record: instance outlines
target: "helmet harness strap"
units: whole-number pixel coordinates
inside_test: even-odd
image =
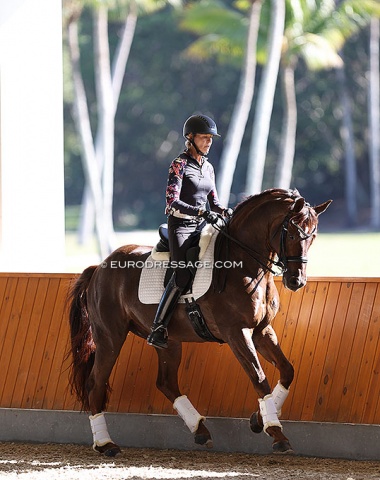
[[[192,144],[198,154],[204,157],[206,156],[206,153],[202,152],[197,146],[194,141],[193,138],[186,137],[188,141]],[[194,138],[195,135],[196,134],[192,134]]]

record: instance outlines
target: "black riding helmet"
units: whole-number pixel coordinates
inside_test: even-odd
[[[185,123],[183,129],[183,136],[188,140],[189,140],[196,150],[199,155],[205,156],[205,153],[199,150],[195,143],[193,139],[189,139],[188,136],[191,132],[193,135],[200,134],[210,134],[214,136],[221,137],[218,133],[216,124],[213,119],[205,115],[193,115],[188,118]]]
[[[213,119],[205,115],[191,115],[186,121],[183,128],[183,135],[186,139],[190,133],[194,134],[211,134],[220,137],[217,131],[217,127]]]

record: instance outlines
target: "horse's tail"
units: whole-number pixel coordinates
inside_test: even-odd
[[[91,326],[88,314],[86,292],[96,266],[91,266],[84,270],[71,289],[69,297],[69,318],[71,345],[69,354],[72,358],[69,380],[71,388],[71,392],[74,393],[81,404],[83,410],[90,411],[87,387],[87,381],[94,363],[96,346],[93,339]]]

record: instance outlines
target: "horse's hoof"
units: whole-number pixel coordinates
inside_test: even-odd
[[[195,434],[194,440],[195,438],[195,443],[199,445],[204,446],[209,449],[213,448],[213,441],[211,437],[207,435],[203,434]]]
[[[261,433],[263,430],[263,425],[260,424],[258,418],[258,413],[256,412],[252,414],[250,418],[250,426],[251,430],[255,433]]]
[[[288,441],[278,441],[280,442],[273,443],[272,447],[273,449],[273,453],[277,454],[286,455],[293,455],[294,453],[293,449]]]
[[[121,454],[121,451],[119,447],[115,445],[114,447],[107,449],[104,453],[105,456],[110,457],[115,457],[119,454]]]
[[[98,453],[108,457],[114,457],[121,453],[121,450],[116,444],[112,443],[107,443],[106,445],[100,446],[96,445],[92,448]]]
[[[199,445],[204,446],[207,448],[211,448],[213,447],[213,443],[210,432],[208,430],[205,426],[204,424],[204,420],[202,418],[199,423],[198,428],[195,433],[194,436],[195,443]]]

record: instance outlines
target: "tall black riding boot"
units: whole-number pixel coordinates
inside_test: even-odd
[[[178,301],[183,291],[183,289],[177,286],[175,280],[175,274],[173,274],[168,283],[160,301],[152,327],[152,332],[147,339],[147,343],[158,348],[167,348],[167,339],[168,337],[167,328]]]

